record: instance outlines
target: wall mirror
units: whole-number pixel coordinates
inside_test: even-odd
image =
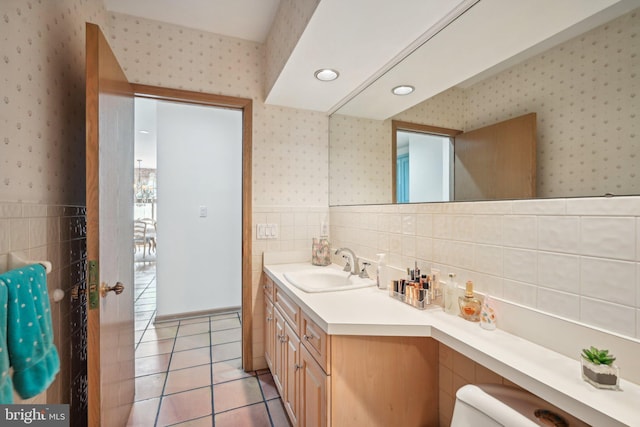
[[[382,97],[377,101],[367,100],[366,88],[330,116],[329,170],[330,180],[330,206],[397,203],[397,163],[391,160],[397,155],[398,141],[394,147],[395,122],[459,130],[466,132],[530,113],[536,114],[536,156],[534,197],[542,198],[640,194],[640,176],[636,175],[640,169],[640,103],[638,63],[640,59],[640,15],[639,2],[621,2],[624,7],[609,10],[565,31],[561,40],[536,46],[531,50],[487,69],[478,75],[454,84],[401,112],[385,117],[355,113],[354,105],[385,101]],[[434,41],[435,36],[390,70],[387,75]],[[448,67],[437,63],[422,64],[425,70],[433,66]],[[464,60],[455,59],[455,67],[464,67]],[[465,200],[486,200],[492,198],[476,196]],[[437,37],[449,30],[449,25]],[[452,57],[460,53],[449,52]]]

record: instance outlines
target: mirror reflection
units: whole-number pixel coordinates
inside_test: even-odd
[[[640,194],[640,181],[636,175],[640,153],[638,137],[639,86],[638,65],[640,14],[637,9],[480,81],[464,83],[443,92],[391,118],[378,120],[341,115],[339,111],[330,117],[330,205],[395,203],[402,200],[395,190],[397,177],[393,143],[393,120],[461,130],[466,132],[530,113],[536,113],[535,187],[532,192],[533,197],[565,197]],[[431,187],[441,187],[438,182]],[[472,197],[466,200],[484,199]]]

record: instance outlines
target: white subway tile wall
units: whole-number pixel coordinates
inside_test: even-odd
[[[252,233],[254,237],[252,249],[253,317],[253,357],[254,369],[260,369],[265,368],[263,335],[264,323],[264,298],[261,280],[265,280],[262,273],[262,256],[264,252],[271,252],[308,250],[310,260],[312,238],[320,236],[322,223],[329,220],[329,209],[325,207],[282,206],[280,207],[260,206],[253,206]],[[279,238],[271,240],[256,240],[257,224],[266,222],[276,224],[280,231]],[[370,219],[375,222],[376,218]]]
[[[69,403],[70,398],[69,385],[72,378],[70,352],[72,331],[69,322],[69,304],[71,288],[75,285],[70,278],[74,269],[78,268],[84,256],[84,250],[74,252],[75,257],[71,255],[71,245],[84,239],[69,235],[70,221],[77,219],[83,220],[83,208],[64,206],[17,202],[0,204],[0,263],[6,267],[7,255],[11,252],[18,252],[29,259],[51,261],[53,269],[47,276],[47,284],[50,299],[55,288],[62,288],[65,292],[65,299],[59,303],[50,300],[55,344],[60,355],[61,367],[60,372],[48,390],[24,402],[15,394],[16,403]]]
[[[417,261],[421,269],[439,268],[445,278],[448,272],[457,273],[457,283],[462,287],[466,280],[473,280],[478,291],[629,337],[640,338],[640,266],[638,253],[640,246],[640,196],[625,197],[460,203],[350,206],[330,207],[332,244],[352,248],[359,256],[374,260],[377,252],[388,252],[389,265],[403,269]],[[376,234],[376,239],[368,238],[370,232]],[[406,225],[415,222],[415,227]]]

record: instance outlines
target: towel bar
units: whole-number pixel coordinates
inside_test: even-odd
[[[52,263],[49,261],[28,260],[24,258],[21,254],[14,252],[9,252],[7,260],[7,271],[13,269],[22,267],[26,265],[33,264],[41,264],[45,269],[48,275],[52,270]],[[52,295],[54,302],[60,302],[64,297],[64,290],[58,288],[53,291]]]

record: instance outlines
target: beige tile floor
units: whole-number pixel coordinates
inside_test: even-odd
[[[158,426],[271,427],[290,426],[280,398],[268,370],[246,373],[241,368],[241,335],[240,312],[235,312],[166,323],[154,323],[155,307],[155,263],[136,263],[135,293],[136,321],[136,392],[135,401],[127,425],[147,427]]]

